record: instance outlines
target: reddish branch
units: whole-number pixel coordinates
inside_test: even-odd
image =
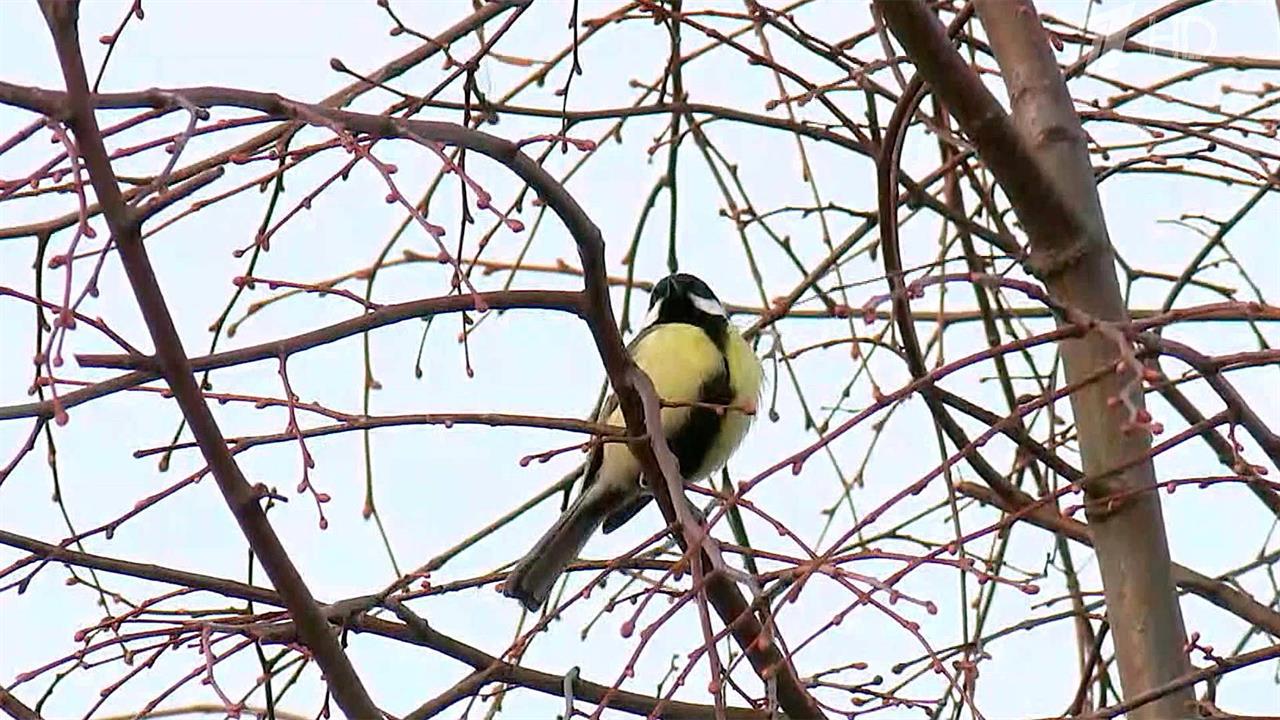
[[[560,218],[576,241],[585,277],[579,312],[589,326],[632,436],[643,436],[634,430],[646,427],[645,396],[658,408],[649,382],[628,356],[613,317],[601,233],[566,189],[512,142],[450,123],[408,120],[348,112],[294,101],[272,94],[224,88],[194,88],[175,94],[159,90],[116,96],[114,101],[72,90],[70,94],[4,85],[4,101],[53,116],[63,114],[66,103],[71,102],[78,132],[89,130],[98,147],[92,157],[84,150],[98,196],[136,287],[158,351],[157,359],[221,487],[225,476],[229,492],[228,500],[234,512],[261,515],[257,499],[244,481],[190,374],[194,369],[184,356],[137,237],[137,228],[120,210],[124,206],[92,115],[91,102],[103,107],[122,100],[137,106],[174,107],[179,101],[199,107],[227,106],[245,108],[292,121],[323,120],[327,125],[360,135],[436,142],[465,148],[497,160],[530,185]],[[706,579],[708,598],[758,673],[776,685],[779,705],[792,718],[807,718],[824,716],[731,578],[713,571]],[[659,436],[632,444],[650,479],[665,477],[661,467],[674,468],[674,460]],[[325,632],[310,594],[299,593],[300,629],[304,642],[322,642],[310,632]],[[668,524],[677,520],[676,507],[663,482],[653,482],[655,496]],[[270,542],[256,533],[270,530],[263,516],[261,526],[241,522],[252,545]],[[258,553],[278,589],[284,591],[272,570],[283,571]],[[469,307],[484,302],[482,294],[459,299]],[[289,586],[306,589],[294,570]],[[353,671],[342,679],[361,691]],[[351,668],[345,656],[325,660]],[[281,547],[272,561],[288,561]],[[715,567],[709,557],[702,557],[703,567]],[[125,257],[125,241],[132,241],[130,256]],[[684,545],[687,533],[681,532],[676,539]],[[134,272],[146,269],[135,281]]]
[[[503,661],[430,628],[420,621],[402,625],[365,615],[376,603],[376,596],[361,596],[322,606],[325,617],[357,632],[366,632],[430,648],[470,666],[487,681],[519,685],[558,697],[563,695],[563,676],[541,672]],[[213,593],[228,598],[284,607],[285,603],[279,593],[233,580],[75,551],[0,530],[0,544],[24,550],[45,559]],[[575,697],[599,704],[608,695],[610,708],[648,715],[661,706],[665,718],[711,718],[716,715],[710,706],[679,702],[619,690],[585,680],[574,682]],[[297,637],[297,623],[280,622],[255,632],[265,640],[277,643],[290,642]],[[427,717],[448,707],[443,698],[452,697],[447,693],[421,706],[411,717]],[[727,718],[768,718],[767,712],[743,708],[728,708]]]
[[[1280,438],[1254,410],[1244,398],[1222,374],[1223,369],[1232,365],[1236,359],[1231,356],[1211,358],[1182,343],[1150,335],[1141,337],[1142,343],[1164,354],[1174,357],[1195,369],[1218,395],[1239,423],[1245,428],[1276,467],[1280,469]],[[1276,362],[1276,358],[1272,357],[1269,362]]]
[[[1272,461],[1274,467],[1280,467],[1280,440],[1260,418],[1244,399],[1222,375],[1223,363],[1220,359],[1210,358],[1180,343],[1169,341],[1147,333],[1139,338],[1145,346],[1175,357],[1194,368],[1218,394],[1224,402],[1235,421],[1243,425]],[[1280,518],[1280,493],[1262,483],[1257,471],[1244,462],[1235,444],[1224,438],[1213,428],[1206,428],[1200,435],[1214,451],[1222,464],[1250,478],[1250,489],[1273,514]],[[1205,417],[1196,405],[1174,384],[1166,381],[1156,386],[1159,393],[1190,426],[1204,423]]]
[[[91,104],[88,82],[79,46],[78,3],[43,0],[40,5],[50,29],[68,90],[62,104],[48,115],[63,118],[72,129],[129,280],[155,346],[157,363],[202,451],[221,492],[255,554],[295,618],[301,640],[308,646],[327,680],[330,691],[344,713],[353,718],[376,718],[381,716],[311,594],[259,505],[259,494],[250,486],[227,448],[221,432],[198,386],[140,236],[140,219],[122,195]]]
[[[403,625],[367,616],[358,619],[354,626],[360,630],[428,647],[472,667],[475,672],[445,692],[406,715],[404,720],[422,720],[440,713],[459,700],[474,693],[488,682],[512,683],[558,697],[564,697],[565,677],[531,670],[508,663],[439,633],[399,603],[391,603],[391,607],[403,621]],[[572,683],[573,697],[631,713],[668,718],[730,718],[744,720],[748,718],[769,718],[769,712],[752,709],[728,707],[720,714],[712,707],[657,698],[621,690],[576,678]]]
[[[198,372],[286,356],[408,319],[474,309],[474,299],[470,296],[453,295],[385,305],[374,311],[331,325],[283,339],[191,359],[192,368]],[[491,308],[516,309],[539,309],[577,312],[580,293],[561,291],[532,291],[517,290],[477,294]],[[153,369],[134,371],[68,394],[59,398],[63,408],[70,408],[97,398],[137,386],[161,376]],[[146,356],[77,354],[77,362],[86,367],[133,368],[153,366],[152,360]],[[0,407],[0,420],[24,417],[52,417],[52,403],[45,402]]]
[[[1172,694],[1182,691],[1189,691],[1197,684],[1255,664],[1280,657],[1280,644],[1276,644],[1229,658],[1218,658],[1213,665],[1186,673],[1150,690],[1134,694],[1123,702],[1096,712],[1079,716],[1074,720],[1102,720],[1123,715],[1132,711],[1146,708]]]
[[[941,25],[921,0],[877,0],[876,5],[922,76],[947,105],[1008,197],[1030,240],[1030,269],[1044,282],[1057,304],[1105,321],[1125,321],[1126,314],[1115,273],[1114,259],[1101,213],[1083,133],[1034,5],[1028,0],[976,0],[1013,105],[1010,119],[967,61],[952,47]],[[1158,494],[1132,491],[1151,488],[1155,481],[1147,434],[1131,429],[1144,412],[1140,395],[1118,374],[1080,388],[1071,397],[1086,475],[1085,491],[1095,499],[1125,494],[1125,502],[1089,507],[1123,687],[1130,697],[1161,685],[1186,672],[1185,631],[1173,590],[1170,559]],[[1104,332],[1093,332],[1061,345],[1066,378],[1071,384],[1103,367],[1112,367],[1130,351]],[[1182,714],[1194,695],[1182,690],[1142,708],[1134,717],[1155,718]],[[1129,468],[1104,480],[1098,477],[1122,465]]]
[[[457,40],[473,32],[494,18],[509,10],[529,5],[532,0],[492,0],[481,5],[474,13],[438,34],[434,39],[391,61],[359,80],[321,100],[318,104],[326,107],[341,108],[365,93],[396,78],[434,56]],[[175,169],[170,178],[170,182],[179,182],[226,164],[233,158],[250,155],[262,148],[277,142],[298,128],[297,123],[275,127],[243,142],[183,168]],[[57,218],[32,225],[0,229],[0,238],[29,236],[46,237],[80,221],[80,213],[71,213]],[[130,201],[148,188],[136,188],[125,193],[125,198]],[[90,217],[102,212],[102,205],[96,202],[86,210]],[[170,105],[165,113],[179,108]]]
[[[961,482],[955,487],[958,492],[999,508],[1010,515],[1008,522],[1021,520],[1089,546],[1094,544],[1087,524],[1065,516],[1048,502],[1053,499],[1038,500],[1018,490],[1009,500],[984,487],[973,483]],[[1280,614],[1224,581],[1215,579],[1176,563],[1173,566],[1173,576],[1179,587],[1208,601],[1280,639]]]

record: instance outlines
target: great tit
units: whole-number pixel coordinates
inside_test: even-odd
[[[661,409],[662,429],[685,482],[700,480],[722,467],[747,433],[758,402],[763,373],[759,359],[727,317],[726,310],[706,283],[691,274],[678,273],[665,277],[654,286],[643,328],[627,349],[638,366],[649,376],[660,399],[670,404]],[[641,476],[641,467],[625,442],[596,443],[585,464],[583,491],[510,573],[502,588],[505,595],[518,599],[530,612],[542,607],[558,577],[573,562],[599,526],[609,533],[633,517],[651,498]],[[609,398],[596,420],[618,426],[626,424],[614,396]]]

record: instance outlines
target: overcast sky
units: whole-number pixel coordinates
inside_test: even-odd
[[[105,76],[104,91],[207,84],[250,88],[315,102],[348,82],[328,67],[332,56],[363,73],[409,50],[416,41],[388,36],[389,20],[371,1],[322,3],[148,2],[145,22],[130,24]],[[490,411],[579,417],[594,404],[603,374],[586,328],[572,316],[513,312],[488,318],[468,343],[474,378],[466,374],[457,316],[439,318],[427,333],[420,380],[413,372],[424,325],[414,321],[372,334],[373,414]],[[521,467],[520,457],[575,442],[575,436],[547,430],[416,427],[373,433],[376,500],[400,570],[416,567],[522,503],[573,466],[575,454]],[[366,464],[359,435],[351,433],[308,443],[317,463],[312,480],[332,498],[322,532],[311,499],[293,493],[301,468],[296,443],[272,445],[239,456],[248,477],[277,486],[293,498],[270,516],[316,597],[328,601],[378,591],[396,578],[374,524],[361,519]],[[157,395],[124,393],[75,408],[57,435],[58,479],[72,525],[81,531],[109,521],[203,465],[194,451],[179,452],[167,474],[133,451],[166,444],[177,426],[177,406]],[[201,354],[246,262],[231,252],[252,242],[267,196],[251,191],[204,210],[147,245],[190,356]],[[376,173],[364,166],[280,231],[255,273],[310,283],[370,265],[401,219]],[[84,544],[89,552],[244,580],[247,547],[211,481],[182,490],[107,539],[99,534]],[[1225,218],[1253,191],[1155,175],[1104,182],[1102,196],[1113,241],[1136,267],[1178,273],[1204,238],[1167,221],[1192,211]],[[990,719],[1062,712],[1078,676],[1071,625],[1060,623],[993,641],[978,686],[977,705]],[[1246,490],[1226,484],[1164,497],[1173,558],[1208,575],[1224,572],[1277,545],[1265,512]],[[43,569],[24,594],[0,594],[0,684],[75,650],[74,633],[100,619],[95,592],[65,587],[65,569]],[[645,153],[666,122],[654,117],[628,123],[622,145],[607,145],[568,185],[605,234],[611,271],[617,274],[648,190],[665,169],[665,153]],[[721,213],[724,203],[696,149],[688,147],[680,168],[680,268],[704,276],[726,302],[760,304],[742,244]],[[617,680],[639,640],[618,637],[627,608],[596,618],[602,594],[576,606],[530,647],[523,664],[557,674],[579,665],[584,678],[607,684]],[[629,79],[653,81],[666,57],[665,33],[634,21],[582,50],[583,76],[572,86],[570,108],[619,107],[636,101]],[[350,654],[377,703],[403,714],[466,675],[467,668],[438,654],[369,637],[352,637]],[[1276,7],[1262,0],[1215,3],[1141,40],[1205,53],[1278,57]],[[869,663],[846,681],[864,682],[926,652],[914,636],[873,608],[862,608],[797,656],[801,674],[854,661]],[[938,450],[926,409],[917,399],[894,411],[852,500],[860,509],[875,507],[938,464]],[[812,204],[791,137],[720,123],[711,136],[739,165],[741,181],[763,207]],[[824,537],[822,511],[840,498],[840,473],[820,454],[797,474],[779,473],[761,485],[752,498],[812,543],[841,534],[854,522],[844,509]],[[515,638],[519,608],[489,587],[414,603],[436,629],[499,655]],[[55,543],[69,536],[42,444],[0,488],[0,528]],[[359,337],[295,355],[288,367],[291,386],[303,399],[354,413],[362,409],[363,351]],[[0,77],[7,81],[61,89],[62,78],[36,3],[0,3]],[[729,468],[744,480],[813,442],[790,378],[769,371],[780,420],[762,418]],[[736,105],[758,113],[778,93],[770,78],[729,53],[713,53],[689,65],[686,83],[693,101]],[[898,589],[938,604],[937,616],[907,602],[894,607],[938,649],[960,640],[961,582],[972,599],[978,586],[944,567],[912,572]],[[431,578],[438,583],[475,576],[514,561],[554,517],[559,503],[550,500],[449,563]],[[250,318],[222,348],[244,346],[326,325],[358,313],[343,299],[307,297],[287,300]],[[1234,231],[1231,249],[1272,301],[1280,291],[1279,200],[1274,193]],[[31,307],[0,297],[0,405],[29,401]],[[701,643],[692,605],[654,635],[625,688],[644,693]],[[810,143],[811,161],[827,200],[863,210],[875,208],[872,165]],[[501,46],[504,53],[542,58],[569,42],[569,3],[540,2]],[[151,347],[119,264],[105,263],[100,296],[84,306],[139,347]],[[854,368],[846,350],[811,353],[798,366],[812,412],[826,418]],[[851,601],[846,592],[816,582],[780,615],[783,635],[795,645]],[[47,718],[80,717],[126,669],[113,664],[70,674],[44,708]],[[115,692],[102,714],[136,710],[201,661],[190,647]],[[1219,692],[1231,711],[1261,713],[1278,710],[1274,663],[1231,674]],[[379,302],[447,293],[445,269],[420,263],[386,271],[374,289]],[[1194,598],[1183,602],[1188,629],[1224,653],[1240,639],[1242,623]],[[999,595],[989,628],[1066,609],[1056,580],[1034,598],[1012,591]],[[378,147],[409,196],[418,195],[439,167],[434,157],[403,143]],[[215,391],[282,397],[275,364],[266,362],[214,373]],[[1252,329],[1241,326],[1188,326],[1170,333],[1210,353],[1256,348]],[[101,62],[99,36],[116,28],[129,3],[96,1],[82,6],[81,31],[90,68]],[[281,432],[285,413],[233,404],[214,408],[226,435]],[[31,292],[34,240],[0,240],[0,285]],[[636,277],[653,281],[665,272],[666,201],[651,218],[637,258]],[[1189,443],[1158,461],[1161,478],[1223,474],[1204,445]],[[790,291],[802,277],[773,243],[753,245],[769,297]],[[1040,570],[1053,549],[1050,535],[1018,527],[1007,576]],[[408,25],[437,32],[470,12],[469,2],[396,5]],[[622,531],[589,544],[586,557],[614,557],[656,532],[658,514],[651,509]],[[866,27],[866,2],[828,3],[797,15],[808,28]],[[1275,371],[1241,373],[1236,383],[1275,428],[1280,423]],[[528,251],[529,262],[578,261],[568,234],[549,216]],[[52,147],[39,140],[0,157],[0,179],[23,177],[47,159]],[[67,338],[68,377],[91,379],[111,374],[75,368],[73,352],[112,352],[115,347],[84,327]],[[846,477],[856,469],[874,436],[868,425],[842,436],[831,448]],[[346,160],[336,154],[289,175],[287,208]],[[778,219],[808,263],[825,254],[812,218]],[[1096,68],[1136,82],[1167,74],[1170,66],[1131,58],[1101,60]],[[36,221],[68,206],[65,199],[1,206],[0,226]],[[788,350],[841,334],[833,323],[794,321],[782,325]],[[469,169],[505,208],[519,187],[494,164],[476,161]],[[943,487],[896,505],[868,530],[882,532],[945,497]],[[510,717],[552,717],[562,701],[522,691],[507,700]],[[903,236],[920,240],[908,264],[932,261],[938,224],[925,218],[905,225]],[[530,71],[490,62],[478,78],[483,91],[498,96]],[[259,673],[248,653],[218,667],[219,683],[234,694]],[[1155,4],[1109,2],[1095,10],[1095,26],[1117,28]],[[281,706],[311,716],[319,709],[318,673],[310,672]],[[556,125],[507,116],[487,130],[514,140],[554,130]],[[998,389],[979,384],[986,370],[958,374],[952,386],[1001,409]],[[430,213],[457,241],[457,187],[450,184]],[[0,466],[28,435],[30,421],[0,422]],[[99,574],[104,586],[136,600],[164,591],[157,585]],[[908,168],[931,169],[937,142],[921,133],[905,154]],[[486,258],[515,259],[528,233],[497,232]],[[873,363],[878,386],[889,391],[907,378],[898,361],[885,357]],[[556,107],[562,67],[545,88],[521,96],[521,104]],[[872,280],[884,271],[865,257],[844,267],[846,284]],[[443,76],[438,58],[401,81],[418,92]],[[516,287],[575,287],[575,279],[523,273]],[[983,347],[980,335],[948,334],[948,358]],[[0,108],[0,139],[33,121],[29,114]],[[169,704],[217,701],[210,688],[191,682]],[[705,671],[700,666],[678,698],[707,703]],[[1167,286],[1146,284],[1130,299],[1134,307],[1157,306]],[[394,251],[436,252],[430,238],[412,229]],[[1259,84],[1259,78],[1232,72],[1202,85],[1209,103],[1220,83]],[[156,153],[123,165],[117,172],[156,173],[164,159]],[[836,420],[871,401],[866,382],[855,385]],[[1100,588],[1092,557],[1074,548],[1086,589]],[[1276,589],[1256,572],[1240,583],[1265,603]],[[796,550],[758,522],[752,538],[786,553]],[[832,217],[831,234],[838,242],[861,223],[861,217]],[[910,697],[933,697],[946,685],[939,677],[911,686]],[[187,160],[230,143],[220,135],[190,145]],[[866,562],[855,570],[880,578],[900,568],[897,562]],[[852,304],[885,290],[882,283],[850,287]],[[1040,9],[1078,18],[1084,3],[1061,2]],[[965,515],[965,528],[975,531],[997,517],[977,510]],[[547,162],[559,175],[579,158],[572,150]],[[355,108],[379,111],[391,97],[378,92]],[[33,703],[52,675],[17,691]],[[945,539],[953,530],[940,519],[920,532]],[[575,128],[574,136],[598,139],[606,123]],[[584,1],[579,14],[592,18],[613,6]],[[477,279],[482,290],[501,287],[502,273]],[[0,547],[0,567],[24,556]],[[60,294],[64,276],[46,271],[47,282]],[[1008,446],[991,444],[992,459],[1008,459]],[[538,211],[526,204],[521,219],[531,228]],[[222,189],[251,174],[233,168]],[[666,606],[654,602],[644,617],[651,622]],[[1184,305],[1212,298],[1188,291]],[[1169,411],[1157,418],[1179,430]],[[932,293],[918,307],[936,309]],[[134,143],[159,132],[127,135]],[[1083,81],[1078,92],[1102,92]],[[1280,333],[1264,328],[1273,347]]]

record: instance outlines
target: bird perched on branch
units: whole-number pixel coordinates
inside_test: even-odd
[[[759,360],[728,317],[724,307],[706,283],[692,275],[681,273],[662,278],[654,287],[643,329],[627,348],[635,362],[648,375],[664,405],[661,417],[663,432],[685,482],[699,480],[722,467],[746,434],[757,406],[763,373]],[[578,497],[517,565],[504,584],[503,593],[519,600],[530,612],[541,608],[556,581],[601,525],[606,534],[625,523],[651,500],[638,462],[625,442],[595,444],[585,465],[584,486]],[[614,425],[625,425],[616,397],[608,398],[596,420]]]

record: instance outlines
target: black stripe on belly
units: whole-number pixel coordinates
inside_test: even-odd
[[[678,461],[682,477],[688,479],[699,469],[716,439],[724,420],[724,414],[708,407],[693,407],[686,421],[668,441],[668,445]],[[721,369],[714,377],[703,383],[699,393],[699,402],[717,405],[728,405],[732,403],[733,396],[727,364],[722,356]]]

